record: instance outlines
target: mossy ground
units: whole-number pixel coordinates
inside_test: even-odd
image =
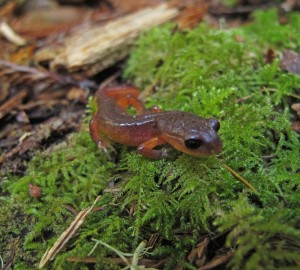
[[[292,115],[289,105],[296,100],[292,96],[300,93],[300,76],[284,72],[279,67],[279,61],[275,59],[270,65],[264,62],[264,53],[270,48],[278,54],[287,48],[300,51],[300,14],[288,14],[288,24],[279,25],[276,11],[256,12],[254,24],[234,29],[210,29],[204,24],[191,31],[177,32],[172,25],[155,28],[140,38],[130,58],[124,76],[142,89],[153,86],[157,91],[148,100],[147,107],[157,103],[165,110],[179,109],[207,117],[215,116],[221,123],[220,135],[223,141],[224,151],[218,157],[196,158],[175,152],[173,159],[153,161],[136,154],[135,149],[117,145],[121,160],[116,164],[108,161],[92,142],[86,128],[71,138],[68,146],[51,153],[40,153],[29,163],[26,176],[20,178],[11,175],[2,179],[0,188],[7,196],[0,197],[0,256],[7,262],[12,246],[16,247],[15,269],[31,269],[37,265],[42,255],[75,218],[65,206],[70,205],[79,210],[90,206],[98,194],[103,196],[96,206],[104,206],[104,210],[91,213],[79,232],[55,258],[49,269],[88,269],[88,264],[65,261],[69,256],[86,257],[96,243],[91,238],[99,239],[123,252],[133,252],[142,240],[148,240],[151,234],[159,233],[159,241],[150,253],[149,258],[170,258],[164,268],[173,270],[177,264],[187,269],[196,269],[187,260],[187,255],[203,235],[227,233],[226,246],[236,254],[227,266],[232,269],[295,269],[299,262],[300,240],[300,198],[299,187],[300,149],[299,136],[290,129]],[[120,269],[107,258],[117,256],[102,246],[98,246],[91,255],[97,258],[96,269]],[[223,162],[247,179],[259,192],[253,193],[223,167]],[[39,199],[29,197],[28,183],[36,184],[42,188],[43,196]],[[120,192],[103,192],[113,181]]]

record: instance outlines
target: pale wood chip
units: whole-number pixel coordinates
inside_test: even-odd
[[[6,22],[0,22],[0,33],[9,41],[14,44],[18,46],[23,46],[26,44],[26,40],[16,33],[13,30]]]

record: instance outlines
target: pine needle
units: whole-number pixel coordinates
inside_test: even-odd
[[[235,171],[227,165],[224,163],[222,163],[223,167],[225,168],[233,175],[244,184],[254,192],[257,193],[257,191],[252,184],[248,182],[248,181]]]

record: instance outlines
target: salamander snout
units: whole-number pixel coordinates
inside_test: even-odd
[[[184,144],[187,150],[187,151],[184,152],[190,152],[188,153],[197,156],[205,156],[217,154],[222,151],[222,143],[218,135],[212,136],[211,137],[211,133],[209,136],[203,136],[195,138],[189,138],[184,141]]]
[[[195,156],[205,156],[214,155],[220,153],[222,149],[222,143],[220,138],[217,132],[220,128],[220,124],[218,120],[214,118],[210,118],[206,120],[206,124],[203,125],[201,129],[199,129],[195,134],[193,129],[193,134],[189,134],[189,136],[185,137],[184,141],[184,145],[186,149],[184,152],[188,153]]]

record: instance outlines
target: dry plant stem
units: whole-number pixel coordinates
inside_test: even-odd
[[[53,260],[56,255],[66,244],[70,239],[73,236],[83,223],[88,215],[92,210],[101,197],[102,196],[98,196],[92,205],[88,208],[83,210],[77,215],[75,219],[70,225],[62,234],[57,240],[50,250],[47,250],[40,261],[39,268],[41,268],[45,266],[49,260]]]
[[[97,243],[95,245],[88,255],[89,257],[93,253],[99,244],[104,246],[117,254],[127,266],[123,269],[127,269],[134,270],[139,269],[139,267],[138,262],[141,257],[146,251],[146,247],[147,241],[142,241],[138,246],[134,252],[133,254],[129,253],[124,253],[111,246],[104,242],[100,240],[95,239],[91,239]],[[130,259],[126,259],[126,257],[132,257],[131,263],[130,264]],[[152,269],[150,268],[142,268],[145,269]]]
[[[89,257],[93,253],[99,244],[100,244],[111,250],[117,254],[123,261],[128,267],[130,264],[126,257],[129,257],[133,255],[134,254],[128,253],[124,253],[118,250],[104,242],[100,240],[95,239],[91,239],[97,243],[95,245],[88,255]]]
[[[92,28],[77,31],[71,36],[65,40],[62,50],[56,55],[51,64],[51,66],[54,70],[62,66],[71,72],[74,72],[84,70],[87,75],[90,76],[95,74],[114,64],[124,58],[129,52],[134,41],[139,35],[141,33],[150,28],[163,23],[172,19],[178,15],[178,10],[174,8],[169,8],[166,4],[162,4],[155,7],[143,9],[134,13],[120,18],[101,26],[96,26]]]
[[[141,256],[145,250],[146,245],[147,243],[146,241],[142,241],[139,245],[134,252],[132,259],[131,267],[130,268],[131,270],[135,270],[138,266],[138,262]]]

